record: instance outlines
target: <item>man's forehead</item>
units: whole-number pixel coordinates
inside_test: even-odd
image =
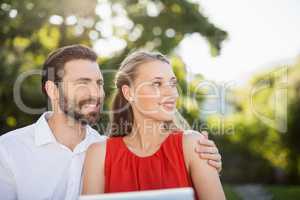
[[[101,77],[102,79],[102,75],[99,66],[97,62],[88,60],[84,60],[80,59],[81,60],[73,60],[66,63],[64,67],[65,75],[65,76],[74,77]]]

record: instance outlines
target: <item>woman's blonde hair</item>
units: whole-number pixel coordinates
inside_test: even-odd
[[[110,136],[125,136],[131,133],[134,121],[134,117],[132,108],[130,104],[124,96],[122,90],[122,86],[125,85],[131,86],[131,84],[135,79],[137,75],[138,67],[142,64],[153,61],[160,61],[165,63],[170,64],[170,61],[163,55],[161,53],[155,52],[138,51],[129,55],[125,58],[121,64],[119,69],[115,77],[115,85],[117,89],[112,102],[112,106],[111,111],[112,111],[111,120]],[[174,118],[171,122],[166,123],[166,129],[170,130],[179,129],[186,130],[191,128],[186,121],[177,110]]]

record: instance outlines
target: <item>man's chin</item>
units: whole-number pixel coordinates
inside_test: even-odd
[[[98,120],[96,119],[80,119],[79,122],[83,125],[88,125],[92,126],[96,124]]]
[[[83,125],[91,125],[91,126],[97,123],[100,117],[99,113],[93,112],[87,114],[77,113],[78,112],[72,113],[66,112],[64,113],[73,119],[77,122],[81,123]]]
[[[97,113],[88,113],[90,114],[82,115],[84,116],[80,119],[79,120],[82,124],[89,125],[93,125],[97,123],[99,119],[99,114]]]

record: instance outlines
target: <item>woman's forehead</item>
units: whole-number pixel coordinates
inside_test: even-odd
[[[175,76],[171,66],[170,65],[170,64],[160,61],[152,61],[140,65],[138,68],[136,75],[136,78],[139,79],[143,79],[147,80],[157,78],[159,77],[163,79],[167,79],[171,78]]]

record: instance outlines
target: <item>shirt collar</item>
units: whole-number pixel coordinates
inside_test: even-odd
[[[56,140],[48,124],[47,119],[51,116],[52,112],[47,112],[43,113],[35,124],[34,128],[35,128],[35,143],[38,147],[39,146],[49,143],[53,143],[57,141]]]
[[[100,136],[98,132],[90,126],[88,124],[86,127],[86,136],[84,140],[75,147],[74,152],[77,153],[81,153],[86,151],[90,144],[95,143],[93,142],[98,141],[98,137],[96,136]],[[93,133],[94,131],[94,135]]]
[[[35,143],[38,147],[39,146],[46,144],[53,143],[57,142],[57,141],[52,132],[48,124],[48,121],[47,121],[52,114],[54,112],[49,111],[44,113],[43,113],[35,124],[34,129],[35,133]],[[92,136],[93,129],[88,125],[86,127],[86,136],[84,140],[84,141],[88,139],[88,138]]]

